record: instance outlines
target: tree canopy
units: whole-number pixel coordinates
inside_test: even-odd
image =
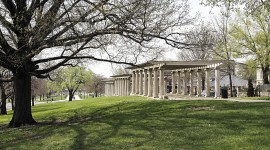
[[[142,45],[155,39],[160,39],[173,46],[184,47],[191,45],[182,40],[185,36],[182,27],[191,24],[193,20],[189,15],[189,8],[186,0],[177,1],[171,0],[120,0],[104,0],[100,1],[92,0],[22,0],[18,1],[8,0],[0,0],[0,65],[12,72],[14,77],[15,91],[15,108],[13,116],[9,126],[14,127],[20,126],[24,124],[35,124],[31,111],[31,76],[35,76],[39,78],[48,78],[50,72],[63,66],[70,65],[75,65],[83,59],[87,59],[120,63],[132,64],[133,59],[138,59],[139,55],[131,55],[135,53],[127,51],[124,52],[117,52],[117,49],[110,49],[109,45],[118,41],[125,40],[132,41]],[[137,57],[132,59],[123,59],[130,55]],[[99,58],[99,54],[107,54]],[[140,54],[144,51],[139,50]]]

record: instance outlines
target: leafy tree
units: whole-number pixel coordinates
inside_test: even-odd
[[[60,85],[62,88],[63,89],[67,89],[69,93],[69,101],[72,101],[72,99],[74,96],[75,92],[89,80],[91,79],[92,73],[91,71],[86,71],[84,68],[80,67],[67,67],[63,69],[61,69],[54,82],[56,85]]]
[[[258,67],[261,67],[263,74],[263,80],[264,84],[269,84],[268,73],[269,75],[270,67],[270,18],[269,14],[265,9],[261,9],[261,11],[256,11],[258,12],[251,14],[253,15],[248,15],[240,12],[238,16],[238,23],[233,25],[231,34],[232,36],[235,40],[233,40],[236,45],[237,45],[238,49],[236,52],[237,56],[242,58],[243,57],[247,57],[245,58],[251,57],[255,60]]]
[[[130,57],[128,50],[124,53],[115,53],[116,49],[110,49],[109,45],[120,39],[130,40],[139,44],[143,44],[151,41],[156,38],[164,40],[169,45],[182,47],[189,46],[189,43],[180,42],[183,37],[184,33],[176,33],[176,31],[180,31],[183,26],[190,25],[193,20],[189,15],[189,8],[186,0],[177,1],[171,0],[130,0],[126,1],[106,0],[99,1],[93,0],[0,0],[0,65],[12,72],[14,77],[15,93],[15,108],[12,119],[9,124],[10,127],[16,127],[27,124],[33,125],[37,123],[32,116],[31,105],[31,76],[42,78],[48,78],[50,72],[62,66],[76,64],[74,60],[89,59],[93,60],[132,64],[133,57],[128,59],[122,59]],[[108,54],[105,56],[99,58],[99,54]],[[137,60],[140,55],[135,55]]]
[[[86,87],[85,85],[87,91],[89,92],[93,92],[95,96],[96,97],[104,92],[105,85],[104,87],[104,81],[106,78],[104,76],[96,74],[93,74],[92,78],[86,83]]]
[[[250,80],[251,80],[255,81],[256,79],[256,72],[257,68],[256,61],[252,59],[250,60],[245,61],[245,65],[239,65],[238,71],[237,74],[238,75],[245,79]]]
[[[229,28],[230,30],[230,23],[232,15],[231,6],[232,8],[232,3],[229,1],[227,1],[222,8],[220,12],[220,18],[218,19],[216,19],[216,27],[217,25],[216,32],[216,42],[214,47],[215,59],[218,59],[225,60],[226,65],[226,69],[224,70],[223,70],[229,77],[229,81],[231,97],[233,97],[232,79],[232,75],[234,71],[234,68],[232,63],[233,57],[233,52],[235,48],[233,44],[231,43],[231,39],[229,33],[230,33]]]

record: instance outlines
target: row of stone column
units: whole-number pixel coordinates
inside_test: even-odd
[[[114,92],[115,91],[114,88],[114,83],[112,82],[113,83],[109,82],[111,83],[105,83],[105,96],[114,96],[115,95]]]
[[[164,69],[160,68],[154,68],[150,69],[146,69],[137,71],[133,71],[132,76],[132,94],[141,95],[157,98],[158,97],[163,98],[167,90],[166,89],[165,84],[166,86],[166,82],[164,79]],[[202,69],[198,69],[196,70],[195,70],[172,71],[172,94],[179,94],[186,95],[188,94],[188,90],[187,86],[188,82],[188,74],[190,77],[190,90],[189,95],[195,95],[194,78],[196,73],[197,77],[197,96],[201,96],[202,86]],[[215,68],[215,97],[220,97],[220,73],[219,68]],[[210,96],[210,69],[206,67],[205,72],[205,79],[206,83],[205,88],[205,95],[206,97]],[[183,82],[182,86],[183,88],[181,92],[181,81]],[[183,74],[183,79],[181,75],[181,74]],[[177,91],[176,89],[177,86]]]
[[[115,88],[114,86],[115,91],[114,92],[115,96],[126,96],[130,95],[130,79],[128,78],[116,78],[114,84]]]

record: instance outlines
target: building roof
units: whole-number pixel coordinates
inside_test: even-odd
[[[184,69],[198,67],[205,67],[214,64],[221,64],[225,62],[221,60],[214,60],[208,61],[196,60],[194,61],[150,61],[145,63],[139,64],[135,66],[128,67],[125,69],[142,69],[152,67],[160,67],[166,70],[171,70]]]

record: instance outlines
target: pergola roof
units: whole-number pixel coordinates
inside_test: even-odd
[[[136,65],[136,66],[127,67],[126,69],[145,69],[154,67],[158,67],[162,68],[166,70],[170,70],[185,69],[192,68],[205,67],[217,64],[222,64],[226,61],[219,60],[215,60],[207,61],[195,60],[197,61],[152,61]]]

